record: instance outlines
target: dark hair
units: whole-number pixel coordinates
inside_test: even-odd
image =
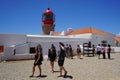
[[[80,47],[78,44],[77,47]]]
[[[56,49],[55,47],[54,44],[51,44],[51,49],[52,47],[55,51]]]
[[[37,50],[42,54],[42,47],[39,43],[37,46]]]
[[[64,47],[64,44],[61,42],[58,43]]]
[[[110,43],[109,45],[108,43],[108,47],[111,47]]]

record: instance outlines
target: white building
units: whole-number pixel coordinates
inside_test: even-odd
[[[47,55],[48,54],[48,50],[53,42],[53,44],[54,44],[57,50],[59,50],[58,42],[62,42],[66,44],[71,44],[74,50],[75,49],[76,49],[77,44],[83,45],[82,44],[90,41],[92,45],[93,43],[94,45],[101,44],[110,44],[111,46],[115,46],[115,42],[114,37],[116,37],[112,34],[102,31],[92,28],[82,28],[84,29],[74,30],[70,30],[70,32],[66,32],[66,34],[59,35],[55,36],[55,32],[53,36],[51,35],[30,35],[14,34],[0,34],[0,45],[3,45],[4,47],[3,54],[0,54],[1,56],[1,60],[9,60],[26,59],[31,59],[33,56],[35,52],[34,53],[34,48],[37,44],[41,44],[43,49],[43,55]]]

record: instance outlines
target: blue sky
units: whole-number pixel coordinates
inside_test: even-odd
[[[65,30],[70,27],[71,28],[74,30],[82,28],[91,27],[108,32],[115,34],[118,34],[120,31],[120,0],[0,0],[0,33],[20,34],[42,34],[42,23],[41,18],[44,11],[45,11],[49,6],[55,15],[55,22],[56,28],[55,26],[55,31],[58,32]]]

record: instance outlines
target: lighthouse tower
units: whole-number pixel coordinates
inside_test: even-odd
[[[54,31],[54,26],[55,28],[54,22],[55,22],[54,18],[54,14],[50,9],[49,7],[44,13],[43,12],[42,19],[43,25],[42,26],[43,34],[48,35],[49,35],[51,31]]]

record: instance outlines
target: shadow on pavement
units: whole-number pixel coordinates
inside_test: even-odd
[[[67,76],[63,76],[63,78],[68,78],[72,79],[73,77],[70,75],[65,75]]]
[[[40,76],[36,76],[36,78],[46,78],[48,76],[46,75],[42,75]]]

